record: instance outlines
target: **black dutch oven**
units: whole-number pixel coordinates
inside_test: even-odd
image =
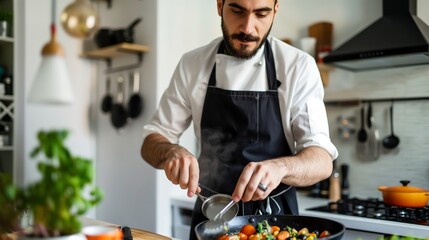
[[[272,226],[276,225],[282,228],[288,226],[299,230],[305,227],[311,232],[316,230],[320,232],[327,230],[332,234],[327,237],[318,239],[334,240],[338,240],[342,238],[344,233],[345,229],[344,225],[338,222],[331,220],[322,218],[306,216],[280,215],[249,215],[247,216],[239,216],[235,217],[227,223],[228,227],[228,233],[240,232],[241,227],[249,223],[253,224],[256,228],[258,222],[265,220]],[[214,240],[218,238],[223,233],[212,234],[212,229],[206,230],[206,223],[209,221],[204,221],[196,226],[194,229],[199,240]]]

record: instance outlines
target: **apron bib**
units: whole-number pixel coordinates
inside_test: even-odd
[[[280,82],[276,78],[275,64],[270,44],[266,40],[264,51],[269,91],[235,91],[216,88],[216,63],[214,66],[210,77],[203,107],[201,123],[201,153],[198,160],[200,168],[200,183],[203,195],[208,196],[217,193],[232,194],[239,177],[244,167],[250,162],[256,162],[283,156],[288,156],[292,154],[284,134],[277,90]],[[248,202],[239,204],[239,215],[270,214],[298,214],[298,209],[295,189],[281,183],[265,201]],[[196,239],[194,231],[195,224],[207,220],[201,212],[201,201],[197,198],[191,228],[191,239]],[[222,41],[219,48],[218,53],[224,53],[224,45]]]

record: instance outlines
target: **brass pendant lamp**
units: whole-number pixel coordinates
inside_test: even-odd
[[[89,0],[74,0],[74,2],[67,6],[62,12],[60,17],[63,28],[68,34],[74,37],[81,38],[85,38],[89,37],[98,29],[99,25],[99,17],[97,11],[93,7]]]

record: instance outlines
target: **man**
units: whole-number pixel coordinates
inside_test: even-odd
[[[180,61],[173,75],[170,85],[163,95],[158,109],[150,123],[144,127],[144,140],[141,150],[142,158],[155,168],[163,169],[169,181],[187,190],[189,198],[201,190],[205,196],[217,193],[230,194],[239,205],[239,215],[266,214],[298,214],[298,208],[294,186],[308,186],[327,178],[332,173],[332,162],[339,154],[330,140],[326,112],[323,102],[323,89],[315,61],[307,54],[288,45],[269,35],[279,4],[276,0],[217,0],[218,13],[221,18],[223,37],[216,39],[207,45],[185,54]],[[193,120],[195,133],[201,145],[201,152],[198,159],[178,144],[178,138]],[[205,219],[201,212],[201,201],[197,199],[192,222],[191,239],[195,239],[194,226]]]

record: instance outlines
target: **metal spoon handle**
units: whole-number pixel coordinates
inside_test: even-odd
[[[391,135],[394,135],[393,126],[393,102],[392,105],[390,107],[390,121],[391,131]]]
[[[205,197],[199,193],[195,192],[197,193],[195,193],[201,200],[202,201],[204,202],[206,199],[206,197]]]
[[[225,214],[235,203],[232,199],[219,213],[215,216],[213,220],[215,221],[222,217],[224,213]]]

